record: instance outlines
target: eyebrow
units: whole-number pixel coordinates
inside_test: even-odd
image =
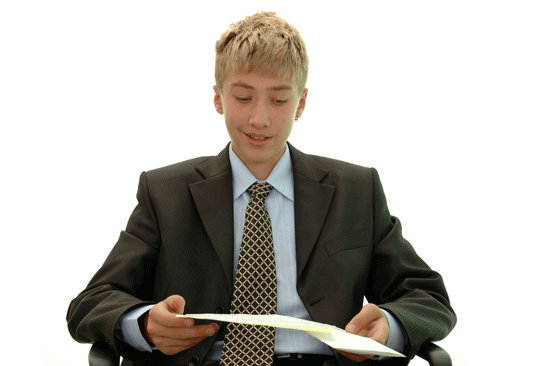
[[[271,91],[290,90],[292,89],[292,87],[288,85],[277,85],[279,86],[274,86],[269,88],[268,90]],[[252,86],[248,84],[240,82],[236,82],[231,85],[231,87],[242,87],[248,89],[254,90],[256,89]]]

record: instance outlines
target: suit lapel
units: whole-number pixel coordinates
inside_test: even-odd
[[[296,243],[297,269],[297,278],[299,279],[315,246],[322,229],[332,201],[335,187],[321,183],[328,171],[313,158],[302,153],[289,144],[293,167],[294,174],[295,204],[295,221]]]
[[[225,149],[218,155],[197,166],[197,170],[202,174],[205,179],[189,186],[198,211],[209,238],[219,258],[225,274],[228,288],[232,290],[233,268],[233,250],[234,244],[232,176],[228,153],[229,145],[227,145]]]
[[[219,258],[225,274],[228,288],[232,289],[233,275],[233,255],[234,239],[232,175],[228,154],[229,144],[220,154],[197,166],[197,170],[206,178],[189,186],[198,211],[209,238]],[[331,204],[335,187],[321,183],[329,172],[313,158],[299,151],[289,144],[293,167],[295,196],[295,217],[297,277],[299,279],[305,267],[319,237]]]

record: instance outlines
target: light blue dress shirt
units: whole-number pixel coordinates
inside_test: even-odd
[[[277,314],[311,320],[296,290],[297,277],[294,208],[294,186],[291,157],[287,146],[284,154],[274,168],[267,180],[258,182],[271,184],[274,188],[266,199],[266,208],[271,219],[276,263],[277,285]],[[250,196],[247,190],[249,186],[258,181],[233,151],[229,148],[229,155],[232,171],[233,182],[234,216],[234,276],[235,276],[244,226],[245,212]],[[304,332],[296,330],[277,328],[275,338],[275,354],[299,353],[308,354],[332,354],[329,347],[315,338]],[[124,341],[138,350],[151,352],[152,350],[141,334],[137,320],[145,311],[149,310],[152,306],[145,306],[134,310],[124,315],[119,322]],[[401,325],[391,314],[383,310],[390,324],[390,337],[387,346],[399,352],[403,351],[406,337]],[[206,359],[219,359],[222,351],[223,341],[216,341]]]
[[[296,290],[297,273],[296,264],[295,226],[294,213],[294,186],[291,157],[287,147],[285,152],[272,171],[267,180],[258,182],[263,183],[267,182],[274,187],[266,199],[266,208],[270,217],[272,227],[277,279],[277,314],[311,320]],[[229,155],[232,171],[233,180],[234,216],[234,277],[235,275],[243,233],[246,208],[251,197],[247,190],[251,185],[258,181],[233,151],[229,149]],[[275,334],[275,354],[298,353],[323,354],[332,355],[329,347],[315,338],[304,332],[296,330],[277,328]],[[220,359],[223,342],[216,342],[207,357],[211,359]]]

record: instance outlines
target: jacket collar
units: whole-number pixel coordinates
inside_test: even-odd
[[[330,172],[324,168],[314,156],[304,154],[289,144],[293,164],[295,192],[295,223],[296,247],[297,269],[297,276],[299,280],[318,239],[321,232],[332,201],[335,188],[336,187],[322,183]]]
[[[226,287],[229,291],[229,298],[231,297],[233,272],[233,205],[232,178],[231,168],[229,160],[229,143],[218,155],[208,159],[196,167],[197,170],[205,179],[189,185],[189,187],[202,222],[209,238],[219,258],[225,274]]]
[[[229,143],[218,155],[207,160],[197,166],[197,170],[205,179],[189,186],[203,224],[223,267],[229,289],[232,289],[233,268],[233,199],[231,166],[229,160]],[[292,161],[294,180],[295,225],[296,244],[297,274],[298,280],[302,274],[323,227],[334,193],[334,186],[328,185],[322,182],[330,172],[322,166],[314,156],[304,154],[288,143]]]

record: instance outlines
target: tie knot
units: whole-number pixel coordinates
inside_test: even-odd
[[[253,183],[247,190],[253,198],[259,198],[263,200],[267,197],[273,188],[274,187],[267,183]]]

